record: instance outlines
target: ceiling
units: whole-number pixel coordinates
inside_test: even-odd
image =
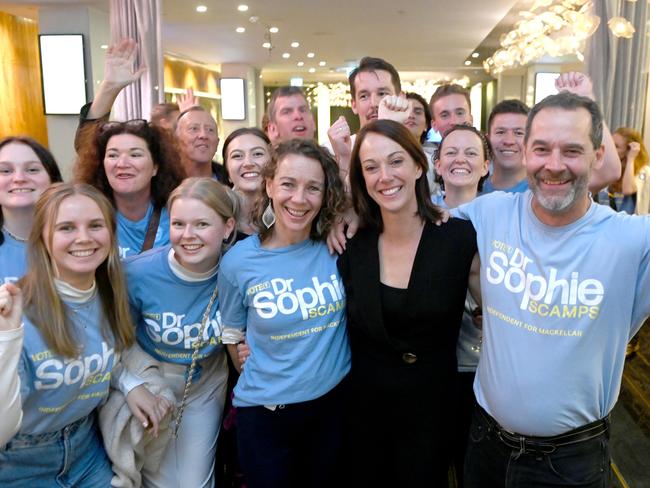
[[[345,66],[353,66],[365,55],[381,57],[395,65],[405,78],[425,78],[456,77],[465,74],[471,77],[482,77],[481,59],[489,44],[513,7],[532,0],[456,0],[452,2],[440,0],[410,0],[399,2],[391,0],[223,0],[163,0],[163,47],[166,53],[207,64],[240,63],[252,65],[263,70],[265,83],[285,83],[290,76],[301,76],[307,81],[343,79]],[[35,16],[36,9],[28,5],[84,4],[108,11],[108,0],[29,0],[11,4],[0,0],[0,10],[25,16]],[[279,27],[279,33],[271,34],[272,50],[262,48],[268,27]],[[248,12],[239,12],[236,6],[245,2],[249,7]],[[207,13],[196,13],[196,5],[207,5]],[[471,53],[478,49],[482,56],[477,59],[470,58]],[[301,43],[298,48],[289,47],[292,40]],[[245,27],[246,33],[236,33],[236,27]],[[468,68],[463,63],[469,59],[474,63]],[[282,53],[290,53],[289,59],[283,59]],[[317,70],[312,75],[307,70],[312,67]],[[325,61],[327,66],[319,67],[319,61]],[[303,67],[296,66],[299,61],[305,62]],[[308,51],[316,55],[307,59]],[[250,17],[257,17],[257,22],[251,22]]]

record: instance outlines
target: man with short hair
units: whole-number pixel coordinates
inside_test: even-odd
[[[292,86],[276,88],[272,96],[267,110],[269,118],[267,132],[272,144],[278,144],[294,138],[307,139],[313,139],[315,132],[315,122],[307,100],[302,90],[298,87]]]
[[[399,95],[401,91],[401,83],[399,74],[393,65],[380,58],[364,57],[360,62],[359,66],[352,71],[348,77],[351,95],[351,104],[353,113],[358,115],[361,128],[369,122],[378,118],[379,104],[384,97],[391,95]],[[351,151],[355,136],[351,135],[351,130],[344,116],[340,116],[328,130],[328,136],[331,146],[325,145],[335,156],[343,172],[347,172]]]
[[[438,87],[432,96],[429,103],[432,116],[431,126],[443,137],[448,129],[454,125],[473,125],[473,118],[471,112],[471,103],[469,91],[458,84],[443,84]]]
[[[491,143],[493,156],[492,163],[493,172],[484,183],[482,193],[486,194],[497,190],[509,192],[524,192],[529,188],[523,158],[524,149],[523,144],[527,117],[530,109],[521,101],[514,99],[500,101],[492,110],[488,119],[488,137]]]
[[[610,475],[608,418],[619,393],[627,343],[650,313],[650,219],[622,215],[591,201],[588,190],[590,175],[604,162],[603,123],[599,108],[593,100],[567,91],[545,98],[531,110],[527,120],[524,148],[525,165],[531,191],[523,193],[491,193],[456,209],[456,215],[470,219],[475,227],[481,263],[481,290],[483,306],[483,342],[474,388],[477,401],[466,458],[465,487],[497,486],[506,487],[556,486],[607,486]]]
[[[211,177],[221,182],[225,182],[225,171],[221,165],[212,161],[219,143],[218,131],[216,122],[209,112],[199,106],[193,106],[180,114],[176,122],[174,132],[178,142],[181,162],[184,167],[188,177]]]

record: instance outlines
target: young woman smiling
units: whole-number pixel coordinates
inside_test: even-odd
[[[150,248],[169,244],[169,217],[165,207],[169,194],[186,177],[171,136],[166,130],[150,124],[144,120],[133,120],[126,122],[110,122],[93,127],[82,134],[75,174],[78,180],[93,185],[105,194],[117,209],[117,232],[121,258],[132,256]]]
[[[439,209],[432,204],[426,175],[427,159],[418,142],[403,124],[389,120],[378,120],[368,124],[359,132],[352,154],[350,182],[354,206],[363,227],[347,244],[346,250],[339,259],[339,267],[347,295],[347,315],[352,357],[348,426],[352,484],[358,486],[446,486],[451,438],[449,428],[452,424],[456,373],[456,345],[471,265],[476,251],[475,233],[469,223],[454,219],[440,226],[433,224],[440,219]]]
[[[35,204],[42,192],[53,183],[62,181],[59,169],[52,155],[48,150],[32,139],[24,137],[8,137],[0,141],[0,222],[2,229],[0,236],[0,283],[18,280],[27,271],[26,244],[33,224]]]
[[[123,275],[116,245],[114,215],[111,204],[101,193],[89,185],[59,183],[46,190],[36,204],[28,250],[31,267],[17,285],[7,284],[0,288],[0,341],[22,351],[3,359],[0,370],[20,379],[20,394],[16,390],[18,381],[0,385],[0,396],[21,403],[22,421],[13,426],[4,425],[12,417],[0,419],[4,432],[19,429],[0,452],[0,483],[3,487],[54,486],[106,487],[110,485],[112,471],[96,426],[95,410],[106,399],[119,352],[132,343],[134,337]],[[142,392],[144,385],[124,392],[132,398]],[[147,410],[148,417],[157,423],[156,410]],[[167,409],[163,401],[160,412],[164,415]]]
[[[224,257],[218,278],[224,327],[223,338],[236,365],[240,364],[236,346],[246,336],[250,352],[236,387],[233,403],[237,408],[239,454],[249,487],[321,487],[336,486],[341,447],[342,417],[344,402],[341,383],[350,368],[349,348],[345,327],[345,299],[336,268],[336,258],[329,254],[324,240],[344,202],[343,188],[335,161],[313,141],[295,139],[278,145],[271,160],[262,170],[263,188],[254,207],[255,223],[260,233],[238,243]]]
[[[270,141],[264,132],[257,128],[241,128],[232,132],[225,140],[222,153],[225,168],[228,175],[229,182],[241,198],[241,216],[238,230],[245,235],[255,234],[255,228],[251,220],[253,206],[262,181],[262,170],[270,160]]]
[[[187,178],[169,197],[168,208],[170,219],[170,244],[128,259],[126,267],[130,303],[136,324],[136,338],[143,350],[161,362],[165,380],[176,396],[177,404],[183,411],[182,417],[177,419],[177,435],[171,439],[159,469],[154,472],[143,471],[144,486],[158,487],[189,486],[200,488],[214,486],[215,451],[224,405],[228,372],[225,350],[221,344],[221,320],[217,287],[217,276],[222,253],[232,241],[235,233],[237,210],[237,197],[225,186],[209,178]],[[186,389],[187,377],[191,376],[192,385]]]

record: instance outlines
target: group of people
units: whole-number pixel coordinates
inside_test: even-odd
[[[298,87],[277,88],[270,100],[266,130],[245,127],[229,134],[223,146],[223,166],[212,161],[218,145],[217,124],[189,92],[178,103],[156,106],[151,121],[109,122],[108,113],[118,93],[142,73],[132,68],[136,44],[125,40],[107,50],[106,75],[94,101],[82,109],[73,182],[63,183],[56,163],[46,148],[28,138],[8,138],[0,142],[0,360],[0,482],[1,486],[81,486],[212,487],[224,475],[216,454],[227,429],[236,424],[235,468],[249,487],[447,486],[450,466],[459,487],[605,486],[609,479],[609,419],[620,388],[626,346],[650,312],[650,222],[595,203],[591,195],[622,178],[622,193],[636,196],[637,214],[645,201],[647,151],[625,131],[608,132],[585,74],[567,72],[557,79],[558,92],[530,109],[517,100],[500,101],[489,116],[487,136],[472,127],[469,92],[457,85],[442,85],[428,103],[417,94],[402,94],[398,71],[384,59],[364,58],[349,77],[353,109],[362,127],[355,135],[342,117],[328,131],[330,144],[323,148],[314,141],[315,123],[306,98]],[[444,135],[432,155],[423,149],[429,127]]]

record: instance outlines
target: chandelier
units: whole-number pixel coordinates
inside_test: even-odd
[[[546,55],[558,57],[574,53],[582,62],[586,41],[596,30],[600,23],[600,18],[592,13],[593,5],[591,0],[535,0],[530,10],[519,12],[522,19],[516,23],[513,30],[502,35],[500,39],[500,49],[482,63],[488,73],[495,75],[506,69],[526,65]]]

